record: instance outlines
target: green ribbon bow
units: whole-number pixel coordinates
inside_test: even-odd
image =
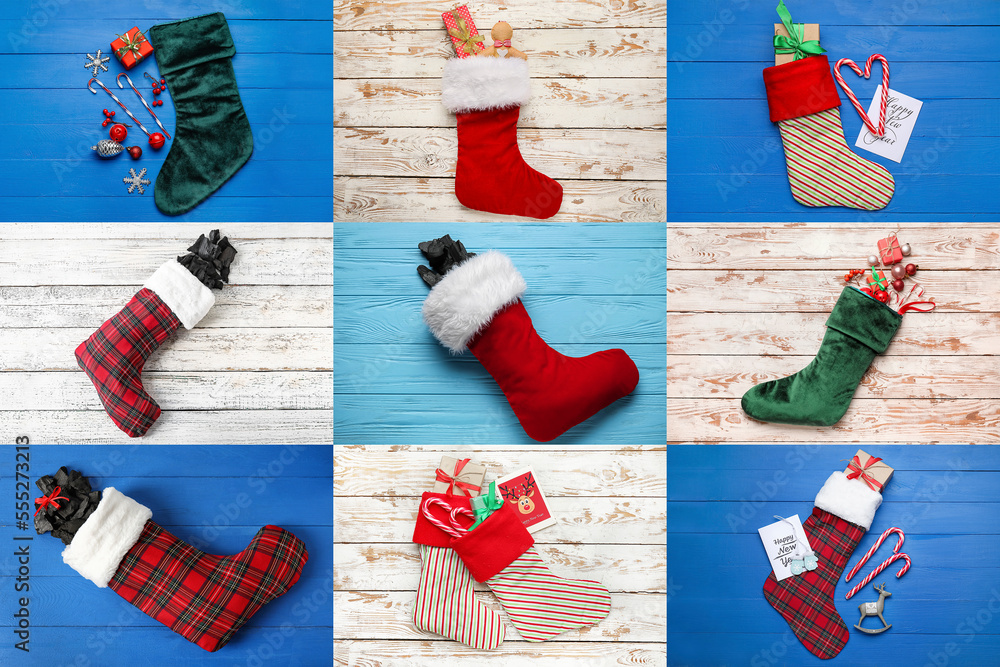
[[[496,498],[496,482],[492,481],[487,492],[471,499],[471,506],[476,520],[469,530],[474,529],[494,512],[502,507],[503,501]]]
[[[124,36],[116,34],[125,44],[116,50],[115,55],[120,60],[127,52],[132,51],[137,58],[141,55],[140,45],[147,40],[140,30],[137,29],[134,35],[130,37],[127,31]]]
[[[460,43],[462,51],[468,54],[472,54],[475,50],[475,44],[483,42],[484,38],[479,35],[472,35],[465,22],[459,15],[456,9],[451,12],[456,21],[459,30],[453,29],[448,29],[448,34],[460,41],[456,46],[456,49]]]
[[[881,289],[886,289],[889,281],[885,278],[880,278],[873,266],[871,270],[873,281],[872,279],[873,286],[877,286]]]
[[[819,45],[819,40],[803,41],[804,35],[804,24],[793,24],[789,12],[785,6],[783,0],[779,0],[776,10],[789,36],[775,35],[773,41],[776,54],[795,54],[795,61],[813,55],[818,55],[827,51]]]

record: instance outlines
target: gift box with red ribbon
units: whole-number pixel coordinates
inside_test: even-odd
[[[479,496],[486,470],[486,466],[470,462],[472,459],[459,459],[443,455],[439,468],[435,472],[436,476],[432,492],[437,493],[442,493],[472,497]]]
[[[480,36],[466,4],[441,14],[458,57],[463,58],[476,55],[485,50],[484,37]]]
[[[155,50],[137,26],[116,38],[110,45],[112,51],[126,69],[130,69],[140,62]]]
[[[880,458],[874,457],[863,450],[859,449],[848,465],[847,469],[844,471],[849,479],[859,479],[873,489],[881,493],[893,475],[894,469],[883,462]]]
[[[879,257],[883,265],[888,266],[902,261],[903,256],[901,247],[895,234],[880,240],[877,243],[879,253]]]

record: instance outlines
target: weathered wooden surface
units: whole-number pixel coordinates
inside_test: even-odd
[[[1000,307],[1000,233],[994,225],[978,223],[960,225],[921,223],[881,229],[859,224],[820,225],[667,224],[667,342],[668,442],[881,442],[926,443],[947,442],[1000,443]],[[934,313],[907,313],[886,354],[878,356],[864,376],[845,418],[830,429],[756,423],[740,410],[740,397],[753,385],[795,373],[810,362],[821,345],[827,317],[844,286],[842,275],[852,268],[863,268],[877,241],[893,231],[914,249],[909,261],[920,265],[915,278],[938,305]]]
[[[232,284],[215,293],[217,302],[194,330],[180,329],[160,346],[145,365],[143,378],[146,389],[159,403],[164,412],[141,443],[177,444],[330,443],[332,436],[332,226],[328,224],[231,224],[221,228],[239,251],[231,272]],[[0,432],[27,435],[36,443],[112,443],[129,441],[104,412],[93,386],[76,364],[73,350],[107,319],[116,313],[163,262],[179,255],[209,226],[192,224],[25,224],[0,224]]]
[[[630,664],[665,665],[666,569],[664,537],[666,530],[665,446],[629,447],[587,446],[568,448],[529,446],[511,447],[379,446],[334,446],[334,553],[335,665],[423,665],[432,653],[440,664],[478,664],[484,657],[544,665],[573,660],[573,664],[610,664],[611,655]],[[417,629],[412,622],[412,605],[420,570],[420,554],[411,539],[420,494],[432,487],[433,473],[443,454],[470,458],[487,466],[486,482],[528,465],[533,467],[558,523],[535,534],[536,547],[553,570],[563,576],[599,579],[612,591],[612,613],[600,624],[563,633],[554,641],[527,644],[510,625],[506,642],[495,652],[480,652]],[[476,598],[497,610],[501,609],[486,584],[475,584]]]
[[[530,56],[532,99],[520,109],[518,142],[526,162],[564,185],[563,205],[552,221],[664,221],[666,217],[666,3],[660,0],[626,3],[608,0],[586,4],[564,0],[542,4],[517,1],[497,7],[469,6],[478,29],[488,39],[491,25],[502,19],[514,26],[514,43]],[[444,7],[433,2],[389,3],[372,0],[338,0],[334,6],[334,221],[509,221],[523,219],[471,210],[461,206],[454,194],[454,174],[457,157],[456,120],[440,103],[442,69],[454,52],[440,16]]]

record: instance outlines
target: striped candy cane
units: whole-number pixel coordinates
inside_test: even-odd
[[[864,71],[852,60],[847,58],[841,58],[835,65],[833,73],[838,83],[842,87],[863,121],[869,132],[878,137],[883,137],[885,133],[885,122],[889,83],[889,66],[887,60],[880,54],[874,54],[868,58]],[[850,88],[845,82],[840,72],[840,67],[845,64],[854,70],[856,74],[867,79],[871,74],[872,65],[874,60],[879,60],[882,64],[883,70],[880,109],[878,127],[874,126],[867,114]]]
[[[874,552],[879,548],[889,535],[894,533],[899,535],[898,541],[892,551],[896,555],[904,544],[905,536],[902,530],[896,527],[891,527],[884,531],[875,543],[855,566],[848,573],[845,578],[845,583],[850,581],[867,562]]]
[[[141,123],[115,95],[115,94],[96,78],[91,78],[87,85],[88,89],[94,94],[97,94],[97,91],[91,88],[91,84],[95,82],[109,94],[112,98],[139,127],[147,136],[151,136],[149,132]]]
[[[905,564],[896,574],[897,579],[907,572],[911,566],[911,561],[909,556],[904,553],[896,553],[887,559],[846,594],[845,599],[849,599],[869,583],[876,576],[891,564],[897,560],[901,559],[905,560]]]
[[[457,515],[464,515],[474,520],[475,517],[471,510],[461,507],[452,508],[449,504],[438,498],[430,497],[423,504],[421,508],[423,515],[434,525],[444,532],[457,538],[463,535],[458,530],[466,532],[468,531],[457,523]],[[450,512],[451,525],[446,524],[432,515],[430,511],[430,505],[440,505]]]
[[[116,81],[120,88],[124,89],[123,83],[119,79],[124,76],[128,82],[129,85],[136,94],[144,106],[149,112],[160,129],[167,139],[171,139],[169,132],[164,127],[152,109],[147,103],[143,97],[141,92],[137,90],[127,73],[123,72],[116,77]]]

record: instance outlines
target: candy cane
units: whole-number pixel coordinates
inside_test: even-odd
[[[112,98],[139,127],[146,135],[151,137],[150,133],[142,124],[115,95],[112,91],[105,86],[102,82],[95,78],[91,78],[86,87],[94,94],[97,94],[97,91],[91,88],[91,84],[95,82],[109,94]]]
[[[904,553],[896,553],[887,559],[846,594],[845,599],[850,599],[855,594],[869,583],[877,575],[895,561],[901,559],[905,560],[905,564],[896,575],[897,579],[907,572],[911,565],[910,557]]]
[[[434,525],[444,532],[456,538],[463,536],[455,529],[467,530],[458,525],[456,518],[458,514],[462,514],[474,519],[474,515],[471,510],[463,507],[458,507],[452,508],[449,504],[438,498],[430,497],[422,504],[421,509],[422,514]],[[450,511],[451,527],[432,515],[430,511],[430,505],[439,505]]]
[[[139,99],[152,116],[154,120],[167,139],[171,138],[170,134],[164,127],[152,109],[147,103],[143,97],[141,92],[137,90],[127,73],[123,72],[116,77],[116,81],[121,89],[125,88],[119,79],[124,76],[128,82],[129,85],[138,97]]]
[[[869,132],[878,137],[883,137],[885,133],[885,122],[889,83],[889,66],[885,57],[880,54],[873,54],[866,62],[864,72],[852,59],[844,58],[839,59],[834,68],[833,73],[837,81],[845,92],[862,119]],[[879,121],[877,129],[873,124],[851,89],[845,82],[840,72],[840,67],[846,63],[857,75],[869,78],[874,60],[879,60],[883,66],[883,70]]]
[[[875,543],[855,566],[849,572],[845,578],[845,583],[850,581],[867,562],[873,554],[882,544],[889,535],[895,533],[899,535],[898,541],[892,551],[896,555],[904,544],[905,536],[902,530],[896,527],[891,527],[884,531]]]

